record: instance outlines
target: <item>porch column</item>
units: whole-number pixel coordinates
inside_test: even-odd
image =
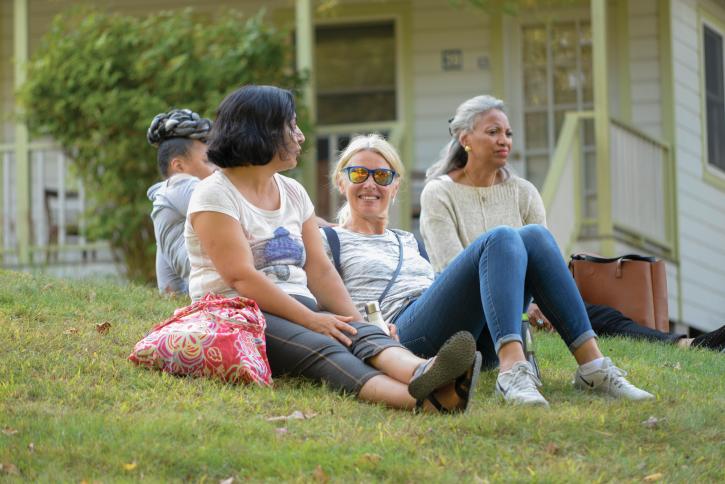
[[[16,236],[20,264],[25,265],[30,263],[30,176],[29,151],[29,137],[27,125],[20,121],[16,121],[14,126],[15,138],[15,177],[14,181],[16,193]],[[14,0],[13,18],[14,42],[14,86],[16,90],[25,82],[26,76],[25,70],[28,58],[28,0]],[[21,108],[16,96],[16,112],[19,113]]]
[[[600,242],[600,252],[605,256],[612,256],[614,251],[611,191],[611,178],[609,132],[609,121],[610,117],[609,108],[607,49],[607,0],[591,0],[591,13],[593,72],[594,111],[596,158],[597,194],[597,218],[598,234]]]
[[[315,126],[317,121],[316,112],[316,85],[314,52],[315,44],[314,15],[314,0],[296,0],[296,65],[298,72],[307,73],[307,83],[302,92],[303,100],[307,108],[310,122]],[[312,131],[308,129],[306,135],[306,146],[302,169],[303,183],[314,204],[317,194],[317,161],[316,138]]]

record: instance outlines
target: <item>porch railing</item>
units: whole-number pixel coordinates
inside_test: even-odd
[[[671,154],[669,145],[618,120],[611,120],[610,125],[610,148],[612,187],[612,212],[614,228],[623,234],[627,234],[643,243],[658,246],[666,252],[672,251],[673,245],[672,221],[674,216],[672,200]]]
[[[547,212],[548,225],[560,245],[564,255],[569,255],[578,241],[598,239],[597,214],[607,211],[612,215],[612,232],[618,241],[663,257],[674,258],[674,218],[672,160],[670,147],[665,143],[619,120],[610,119],[609,130],[611,189],[611,206],[604,206],[596,191],[595,167],[587,164],[583,151],[584,123],[592,121],[594,114],[590,111],[567,113],[551,165],[543,186],[542,195]]]
[[[582,137],[583,121],[587,119],[593,119],[594,113],[590,111],[583,112],[571,112],[566,114],[554,155],[542,188],[542,196],[547,213],[547,224],[565,255],[569,253],[580,233],[583,217],[584,207],[586,203],[582,146]]]
[[[88,242],[84,213],[86,209],[85,191],[82,184],[72,174],[70,168],[71,162],[59,147],[53,143],[35,142],[30,144],[30,210],[28,223],[30,230],[30,263],[34,266],[41,266],[111,261],[110,250],[106,242]],[[0,145],[0,266],[16,267],[24,264],[20,261],[17,232],[19,223],[17,209],[15,147],[10,144]]]

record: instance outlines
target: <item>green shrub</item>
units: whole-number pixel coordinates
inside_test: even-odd
[[[231,10],[210,20],[189,9],[137,18],[85,8],[74,8],[58,16],[28,64],[28,78],[19,95],[23,101],[29,126],[33,135],[50,135],[69,153],[88,193],[88,224],[90,238],[109,240],[118,258],[124,261],[129,279],[150,282],[154,279],[154,236],[146,190],[158,177],[154,149],[145,141],[145,132],[153,116],[174,107],[188,107],[210,118],[224,96],[238,86],[250,83],[279,85],[296,91],[302,86],[301,77],[292,70],[288,35],[263,23],[262,14],[246,19]]]

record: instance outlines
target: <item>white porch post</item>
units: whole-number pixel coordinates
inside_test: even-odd
[[[30,263],[30,175],[29,152],[29,136],[26,124],[20,121],[15,121],[15,185],[17,201],[16,224],[16,238],[18,246],[19,262],[24,265]],[[25,70],[28,58],[28,0],[14,0],[14,86],[16,90],[25,82],[26,76]],[[16,100],[16,111],[20,111],[20,107]]]
[[[316,87],[314,50],[315,46],[314,13],[314,0],[296,0],[296,62],[298,71],[308,73],[308,81],[303,91],[303,99],[309,114],[309,119],[315,126],[317,121],[316,112]],[[317,161],[316,138],[312,132],[308,130],[305,143],[306,147],[303,165],[303,183],[314,204],[317,198]]]
[[[592,49],[593,63],[594,116],[595,130],[597,193],[597,222],[601,253],[606,256],[612,256],[614,251],[612,208],[611,197],[611,180],[609,134],[609,102],[607,52],[607,0],[591,0]]]

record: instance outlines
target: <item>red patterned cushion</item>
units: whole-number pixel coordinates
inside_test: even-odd
[[[209,293],[197,302],[175,311],[174,316],[154,327],[150,333],[135,345],[129,359],[136,364],[178,375],[217,378],[229,383],[252,382],[262,385],[271,385],[271,372],[266,354],[265,330],[266,322],[263,315],[254,301],[243,297],[227,298]]]

